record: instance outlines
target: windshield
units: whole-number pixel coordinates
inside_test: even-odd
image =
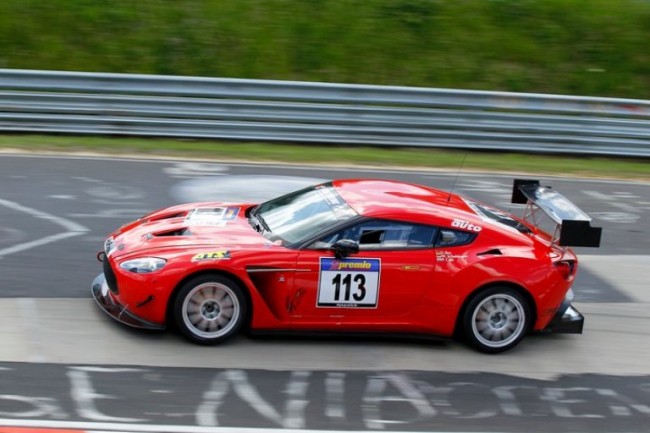
[[[261,204],[253,212],[251,217],[258,220],[261,225],[273,240],[279,239],[288,244],[300,243],[330,226],[357,216],[356,212],[344,201],[330,184],[306,188],[280,197]]]

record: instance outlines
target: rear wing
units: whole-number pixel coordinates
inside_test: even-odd
[[[562,195],[549,187],[542,187],[538,180],[515,179],[513,184],[512,203],[527,205],[523,219],[538,227],[539,223],[538,214],[540,210],[549,217],[556,224],[553,242],[561,246],[600,247],[602,228],[590,226],[591,218],[574,204]]]

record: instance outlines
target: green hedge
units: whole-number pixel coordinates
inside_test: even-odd
[[[138,73],[381,84],[609,96],[650,99],[650,0],[193,0],[1,0],[0,5],[0,68],[15,68]]]

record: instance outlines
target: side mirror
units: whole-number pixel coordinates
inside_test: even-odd
[[[359,244],[353,240],[345,239],[341,239],[337,241],[332,245],[331,250],[333,250],[336,258],[341,259],[346,257],[351,254],[359,252]]]

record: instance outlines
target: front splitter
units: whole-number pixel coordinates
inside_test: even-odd
[[[100,308],[113,319],[121,323],[132,327],[145,329],[158,330],[164,330],[165,326],[147,321],[137,317],[128,311],[127,307],[120,304],[111,295],[110,290],[106,281],[105,275],[101,273],[92,281],[91,290],[93,297]]]

